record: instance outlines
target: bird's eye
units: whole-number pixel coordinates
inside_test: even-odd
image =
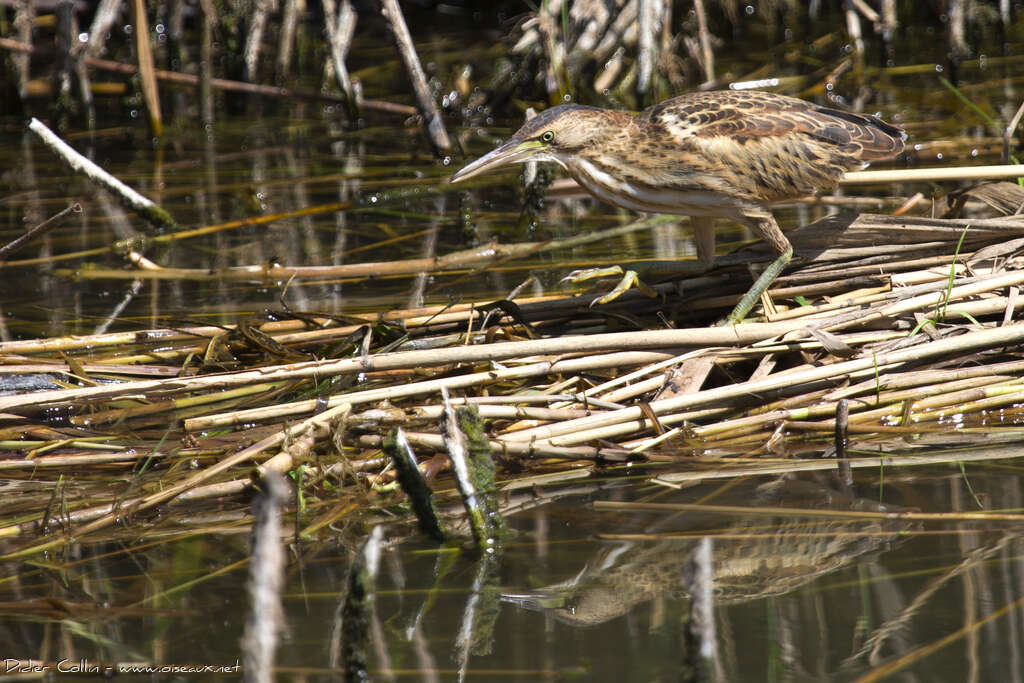
[[[541,140],[546,143],[550,143],[553,140],[555,136],[553,131],[547,131],[541,135]]]

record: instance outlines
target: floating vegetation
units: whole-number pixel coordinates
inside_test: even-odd
[[[835,466],[835,460],[779,462],[777,458],[815,452],[828,456],[841,402],[848,408],[844,447],[850,467],[878,467],[879,459],[864,452],[893,439],[931,449],[983,431],[992,442],[1020,439],[1024,327],[1013,322],[1024,271],[1012,269],[1024,222],[1019,216],[969,219],[898,218],[864,215],[853,220],[831,217],[792,233],[804,265],[783,276],[772,291],[773,314],[731,327],[664,328],[655,316],[662,310],[709,322],[736,301],[746,278],[727,268],[657,285],[658,300],[631,291],[611,304],[592,306],[595,295],[535,299],[518,295],[513,306],[482,302],[387,313],[387,323],[403,335],[394,341],[371,334],[376,314],[342,319],[277,312],[275,321],[248,320],[233,328],[186,325],[134,332],[0,343],[6,381],[33,381],[41,390],[8,392],[0,398],[5,423],[0,470],[56,481],[67,469],[127,467],[147,494],[130,494],[109,503],[63,500],[57,528],[48,494],[22,506],[20,518],[0,531],[8,539],[7,555],[31,553],[108,528],[130,510],[134,518],[167,501],[244,491],[249,485],[248,466],[300,472],[307,507],[365,500],[367,483],[380,490],[374,506],[343,506],[346,515],[366,515],[399,502],[381,487],[393,478],[381,451],[390,433],[399,428],[431,480],[446,468],[445,393],[457,412],[471,405],[485,427],[472,441],[494,453],[504,488],[541,473],[635,461],[664,463],[663,483],[762,470],[755,459],[769,457],[771,472]],[[765,248],[732,256],[736,263],[770,257]],[[887,461],[889,467],[914,464],[914,455]],[[182,480],[178,469],[187,463],[197,470]],[[334,345],[335,357],[309,356]],[[619,332],[626,320],[639,329]],[[323,523],[314,519],[305,535]]]

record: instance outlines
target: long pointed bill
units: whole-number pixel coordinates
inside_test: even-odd
[[[464,167],[451,176],[449,183],[455,183],[512,163],[521,163],[543,148],[543,144],[535,140],[520,141],[512,139]]]

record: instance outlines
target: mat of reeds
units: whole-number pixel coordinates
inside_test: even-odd
[[[593,304],[600,293],[493,301],[345,316],[277,311],[274,320],[249,319],[227,327],[179,323],[157,329],[0,343],[0,469],[27,486],[0,532],[12,554],[32,552],[111,527],[118,519],[144,520],[169,505],[234,496],[248,490],[253,467],[291,473],[309,495],[308,535],[342,518],[389,509],[404,514],[380,445],[391,429],[401,426],[429,479],[446,491],[441,395],[479,409],[507,490],[577,476],[639,460],[658,464],[659,483],[767,472],[928,464],[974,458],[1018,457],[1015,449],[997,447],[1020,439],[1024,328],[1014,314],[1022,305],[1018,250],[1024,245],[1024,217],[941,219],[862,215],[855,218],[831,216],[792,233],[799,260],[769,293],[766,312],[733,326],[713,326],[749,284],[747,263],[769,258],[760,246],[725,257],[714,271],[655,285],[656,299],[632,290],[609,304]],[[991,449],[958,457],[957,443],[974,443],[981,433]]]

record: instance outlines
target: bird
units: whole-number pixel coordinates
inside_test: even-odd
[[[775,260],[765,269],[723,322],[739,323],[791,260],[794,250],[771,213],[770,205],[833,189],[847,170],[863,168],[873,161],[890,159],[902,153],[907,136],[901,128],[870,115],[838,110],[793,97],[763,91],[725,90],[688,93],[663,101],[637,113],[573,104],[553,106],[534,116],[501,145],[457,171],[449,179],[453,184],[514,163],[540,161],[557,163],[594,197],[612,205],[640,212],[686,215],[691,219],[698,259],[708,267],[714,260],[716,218],[726,218],[752,229],[776,254]]]

